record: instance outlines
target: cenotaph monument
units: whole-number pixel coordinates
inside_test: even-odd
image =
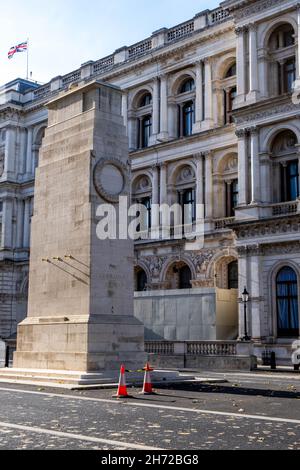
[[[17,350],[14,356],[14,368],[20,372],[31,371],[32,377],[39,372],[50,376],[57,371],[68,373],[79,383],[99,382],[117,377],[121,364],[132,370],[141,369],[147,360],[144,351],[144,327],[133,315],[133,241],[129,239],[114,239],[100,240],[97,235],[97,210],[101,204],[110,204],[118,214],[119,196],[127,196],[130,200],[130,164],[128,158],[128,142],[121,112],[122,93],[118,88],[95,81],[74,86],[48,103],[49,119],[41,149],[36,177],[34,212],[32,220],[28,316],[18,327]]]

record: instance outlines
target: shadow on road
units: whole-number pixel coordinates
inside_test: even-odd
[[[159,396],[167,396],[174,397],[174,395],[167,395],[163,392],[164,390],[181,391],[203,393],[225,394],[232,395],[252,396],[267,397],[277,398],[298,399],[300,398],[300,392],[291,390],[290,391],[286,390],[258,389],[245,386],[229,384],[227,386],[223,385],[205,384],[198,384],[194,383],[190,384],[184,383],[186,384],[175,384],[171,386],[164,386],[156,387]],[[193,396],[184,396],[180,395],[180,397],[191,400],[196,398]]]

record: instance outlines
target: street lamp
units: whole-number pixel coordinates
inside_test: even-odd
[[[244,304],[244,330],[245,334],[243,340],[244,341],[251,341],[251,337],[248,335],[247,324],[247,304],[249,301],[249,294],[246,287],[245,286],[244,291],[242,294],[242,300]]]

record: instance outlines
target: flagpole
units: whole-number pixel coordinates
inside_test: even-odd
[[[27,81],[29,78],[29,38],[27,38],[27,62],[26,77]]]

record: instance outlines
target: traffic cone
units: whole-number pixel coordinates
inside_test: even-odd
[[[152,386],[151,377],[151,373],[154,369],[151,368],[149,364],[150,363],[147,363],[144,369],[145,370],[145,374],[143,390],[142,394],[147,395],[152,395],[154,394]]]
[[[125,367],[123,364],[121,367],[120,373],[120,377],[117,395],[115,396],[118,398],[125,398],[129,397],[128,393],[127,392],[126,380],[125,371]]]

